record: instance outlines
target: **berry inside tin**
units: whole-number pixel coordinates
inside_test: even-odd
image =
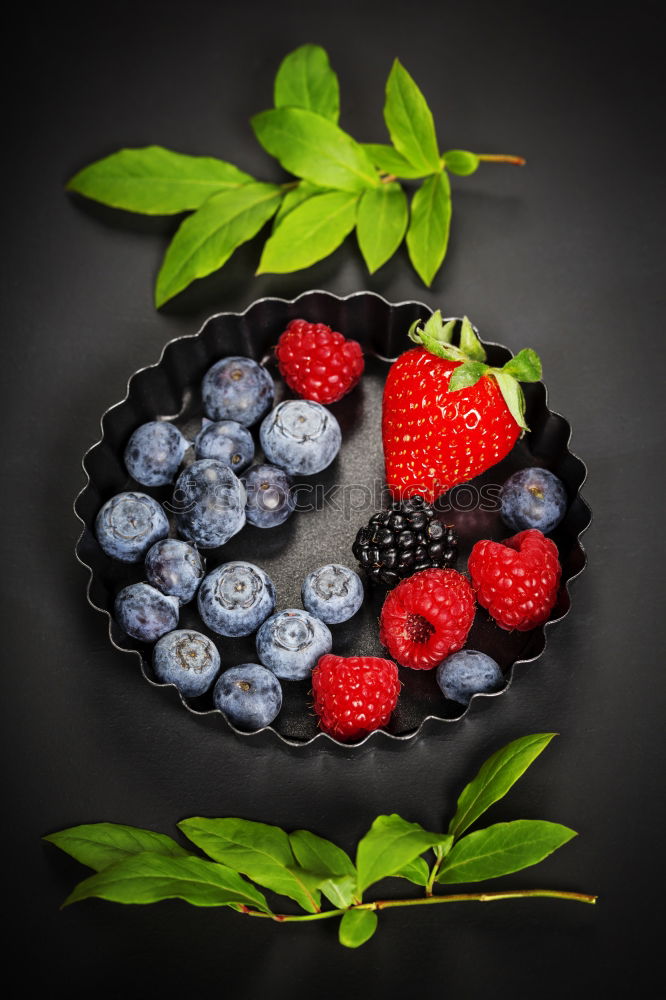
[[[168,421],[191,443],[205,429],[201,382],[214,365],[228,357],[247,357],[266,364],[275,386],[273,408],[298,397],[278,373],[273,349],[282,333],[294,319],[324,324],[361,344],[366,369],[340,401],[325,404],[340,430],[341,442],[335,458],[320,471],[291,475],[293,514],[266,527],[248,520],[220,544],[201,549],[207,575],[224,563],[253,563],[265,573],[275,589],[273,613],[303,608],[302,585],[310,573],[325,565],[347,567],[362,576],[366,593],[360,607],[348,620],[327,624],[335,657],[389,657],[380,639],[379,619],[396,567],[403,567],[396,580],[404,577],[413,552],[419,549],[420,571],[433,566],[466,574],[469,554],[479,540],[501,541],[516,533],[502,516],[502,486],[519,470],[548,469],[566,492],[566,511],[548,536],[556,546],[562,575],[546,621],[524,630],[502,628],[486,609],[478,604],[464,646],[490,656],[501,669],[504,686],[471,697],[472,711],[508,691],[517,663],[534,660],[544,652],[547,629],[570,610],[569,582],[583,569],[586,560],[579,538],[589,523],[590,512],[579,493],[586,467],[569,449],[570,427],[564,418],[548,409],[544,384],[539,381],[524,386],[528,432],[516,441],[507,456],[468,482],[458,484],[430,504],[427,518],[408,518],[387,490],[382,435],[382,396],[391,361],[411,347],[406,334],[415,321],[429,318],[430,308],[414,301],[393,305],[371,292],[341,298],[317,290],[292,301],[261,299],[241,314],[229,313],[212,316],[197,334],[170,342],[158,363],[131,376],[127,397],[104,415],[104,437],[84,456],[88,482],[76,501],[76,511],[85,528],[77,545],[77,556],[90,570],[89,601],[108,616],[112,644],[137,656],[146,679],[193,713],[208,715],[214,724],[260,743],[279,739],[293,746],[339,742],[318,727],[309,678],[283,681],[281,707],[276,719],[258,732],[247,732],[225,719],[215,707],[212,687],[197,696],[179,693],[154,673],[152,643],[133,638],[115,621],[114,606],[119,592],[147,580],[143,560],[132,563],[109,557],[98,541],[94,525],[103,506],[120,492],[133,491],[151,496],[168,517],[170,537],[184,538],[178,526],[184,515],[175,501],[174,483],[143,486],[129,475],[124,458],[131,436],[149,420]],[[399,665],[400,695],[387,724],[354,742],[381,739],[398,744],[462,717],[470,708],[443,695],[434,669],[419,670]],[[202,619],[196,599],[180,604],[177,629],[197,631],[212,641],[219,653],[221,672],[243,664],[258,664],[256,629],[245,635],[221,636]],[[394,564],[374,573],[369,552],[373,525],[387,532],[385,550]],[[510,352],[483,339],[489,365],[502,366],[511,358]],[[248,425],[254,441],[254,465],[268,461],[259,430],[260,422]],[[190,451],[185,456],[185,469],[195,457]],[[241,455],[241,440],[229,452]],[[304,469],[317,468],[308,457]],[[315,419],[309,411],[296,418]]]

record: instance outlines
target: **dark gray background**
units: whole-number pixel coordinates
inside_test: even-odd
[[[662,3],[640,2],[614,14],[606,3],[410,2],[394,10],[385,3],[123,3],[79,15],[32,6],[5,47],[5,136],[2,401],[4,409],[3,588],[4,908],[18,941],[25,983],[120,997],[223,989],[236,996],[339,995],[357,987],[425,996],[598,996],[656,968],[663,848],[664,620],[660,613],[663,434],[662,239],[663,228]],[[573,587],[573,613],[552,632],[546,656],[521,673],[508,696],[399,754],[376,750],[353,756],[294,756],[277,747],[262,751],[196,719],[146,684],[133,661],[110,648],[104,619],[85,604],[86,573],[72,557],[78,529],[70,504],[84,482],[79,459],[97,437],[100,413],[123,396],[129,373],[156,360],[168,338],[196,331],[206,315],[273,294],[289,297],[314,286],[340,293],[372,288],[393,301],[414,297],[453,315],[468,312],[483,332],[517,350],[528,343],[541,353],[551,401],[574,425],[573,448],[590,466],[586,495],[596,518],[585,540],[591,565]],[[268,180],[281,173],[254,141],[247,119],[270,102],[272,77],[283,54],[307,40],[326,45],[342,83],[342,126],[366,141],[383,141],[383,85],[395,55],[410,69],[431,102],[443,146],[524,154],[526,169],[486,166],[470,179],[454,179],[454,215],[449,259],[429,291],[418,282],[403,252],[370,279],[352,241],[329,260],[296,276],[252,278],[261,242],[241,249],[221,274],[197,285],[158,315],[152,307],[151,286],[174,221],[148,221],[77,203],[63,193],[65,179],[84,164],[124,145],[159,143],[183,152],[221,156]],[[375,939],[356,953],[338,947],[334,922],[300,927],[245,921],[231,912],[195,910],[175,902],[144,909],[89,902],[59,913],[58,905],[85,870],[40,842],[40,835],[77,823],[108,819],[167,831],[187,814],[235,815],[319,831],[350,848],[378,812],[394,811],[434,828],[452,811],[459,789],[488,754],[517,735],[554,730],[561,734],[505,802],[493,808],[492,819],[547,818],[571,825],[581,836],[544,864],[498,884],[568,888],[600,893],[597,908],[546,900],[385,913]]]

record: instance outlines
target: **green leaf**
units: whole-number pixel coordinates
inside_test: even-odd
[[[449,380],[448,391],[455,391],[471,387],[477,383],[490,369],[486,364],[476,361],[468,361],[460,365],[453,371]]]
[[[524,395],[519,383],[511,376],[498,371],[494,371],[493,375],[497,382],[505,402],[514,420],[523,431],[529,430],[525,420],[525,402]]]
[[[284,195],[273,221],[272,231],[274,232],[288,214],[296,207],[316,194],[329,193],[324,189],[305,181],[300,181],[297,186],[287,191]]]
[[[425,340],[442,346],[451,345],[452,339],[456,326],[456,320],[452,319],[443,324],[440,310],[436,310],[425,323],[417,318],[411,325],[408,332],[408,336],[413,342],[425,345]]]
[[[65,901],[65,905],[92,897],[123,903],[147,904],[177,897],[195,906],[247,906],[270,913],[267,901],[261,892],[241,878],[235,871],[194,856],[176,858],[148,852],[129,857],[81,882]]]
[[[206,276],[222,266],[237,247],[253,237],[276,211],[281,198],[281,189],[274,184],[252,183],[236,190],[214,195],[195,213],[182,222],[168,249],[158,276],[156,290],[156,303],[158,307],[188,286],[193,280]]]
[[[343,914],[339,927],[339,940],[341,944],[349,948],[356,948],[363,944],[372,937],[377,928],[378,920],[376,911],[368,909],[352,909]]]
[[[67,183],[67,188],[86,197],[116,208],[151,215],[168,215],[199,208],[213,194],[252,183],[254,179],[231,164],[214,158],[180,154],[158,146],[149,146],[143,148],[123,149],[83,168]]]
[[[451,215],[451,201],[449,180],[445,172],[426,179],[414,195],[411,204],[411,219],[407,234],[407,243],[410,259],[415,269],[426,285],[430,285],[442,262],[446,253],[448,243]]]
[[[377,173],[367,153],[353,138],[332,122],[308,110],[289,106],[261,112],[250,120],[259,142],[288,171],[321,187],[357,192],[380,183]]]
[[[429,867],[425,859],[421,857],[417,858],[405,865],[400,870],[393,873],[395,877],[400,877],[406,879],[415,884],[421,886],[425,886],[428,881],[430,872]]]
[[[408,72],[396,58],[386,84],[386,100],[384,108],[384,117],[393,145],[411,164],[427,173],[440,172],[441,166],[434,123],[432,114],[422,93]]]
[[[145,852],[150,852],[166,856],[183,857],[190,856],[187,851],[169,836],[140,828],[110,823],[97,823],[72,827],[46,836],[42,838],[51,843],[81,863],[95,870],[100,871],[130,856]]]
[[[378,188],[368,189],[362,194],[358,209],[357,224],[357,233],[359,246],[369,271],[372,274],[394,254],[403,239],[407,225],[408,217],[407,199],[401,186],[396,183],[387,183]]]
[[[469,319],[466,315],[462,321],[460,335],[460,347],[463,352],[469,359],[482,362],[486,360],[487,355]]]
[[[520,820],[514,822],[500,823],[467,835],[457,842],[446,859],[437,877],[437,881],[444,884],[454,884],[481,881],[516,872],[539,862],[574,837],[577,833],[567,827],[546,821]]]
[[[475,172],[478,168],[480,164],[479,156],[471,152],[463,150],[450,150],[443,154],[444,163],[446,168],[452,173],[461,176],[466,176]]]
[[[289,53],[281,63],[276,76],[274,88],[274,99],[275,107],[290,106],[308,109],[334,122],[338,122],[340,105],[338,78],[330,65],[326,51],[318,45],[306,44]]]
[[[367,833],[360,841],[357,848],[356,865],[358,873],[358,888],[362,894],[367,887],[385,877],[395,874],[425,851],[438,845],[446,846],[452,841],[448,834],[428,832],[418,824],[409,822],[395,814],[378,816]]]
[[[353,902],[357,879],[356,869],[348,854],[344,850],[333,843],[306,830],[297,830],[289,835],[289,842],[296,860],[301,867],[313,873],[319,873],[323,876],[318,888],[335,907],[346,908]]]
[[[259,884],[294,900],[307,911],[313,913],[319,910],[320,897],[317,887],[320,877],[299,868],[293,854],[287,833],[279,827],[235,818],[213,819],[194,817],[181,821],[178,825],[184,834],[210,857],[236,871],[244,874]]]
[[[552,740],[554,733],[546,733],[526,736],[513,741],[493,754],[482,766],[476,776],[463,790],[457,802],[457,810],[449,825],[449,833],[456,839],[478,819],[490,806],[503,797]]]
[[[538,355],[534,350],[528,348],[522,350],[505,364],[501,370],[503,373],[511,375],[519,381],[524,382],[535,382],[540,380],[542,376],[542,368],[541,361]]]
[[[412,164],[392,146],[387,144],[364,143],[363,146],[375,166],[384,173],[391,174],[404,179],[414,179],[426,176],[433,172],[431,168],[418,167]]]
[[[290,212],[267,241],[256,273],[286,273],[305,268],[333,252],[344,240],[354,227],[357,213],[358,195],[343,191],[333,191],[309,198]]]

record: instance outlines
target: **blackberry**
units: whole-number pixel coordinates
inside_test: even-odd
[[[433,568],[449,568],[454,565],[457,554],[457,534],[451,525],[444,526],[435,516],[433,507],[420,496],[415,496],[373,515],[367,526],[359,530],[352,548],[353,553],[371,580],[392,587],[402,579],[422,570]]]

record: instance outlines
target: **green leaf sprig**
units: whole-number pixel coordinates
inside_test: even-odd
[[[433,116],[419,87],[396,58],[386,84],[384,119],[392,144],[360,143],[338,126],[340,103],[338,79],[323,47],[307,44],[286,55],[278,70],[274,86],[274,107],[255,115],[250,122],[259,143],[296,179],[280,184],[263,183],[228,162],[209,157],[184,155],[156,146],[121,150],[83,168],[66,184],[69,190],[115,208],[150,215],[167,215],[194,212],[180,224],[168,249],[156,282],[155,303],[158,308],[195,281],[221,268],[238,247],[254,237],[272,217],[274,227],[264,247],[256,274],[293,272],[308,267],[332,253],[355,228],[360,251],[371,275],[392,257],[405,237],[411,262],[424,283],[429,286],[442,263],[447,250],[451,218],[450,174],[467,177],[484,161],[524,165],[523,157],[453,150],[440,152]],[[403,181],[419,181],[409,204]]]
[[[371,938],[378,925],[378,912],[391,908],[469,901],[488,902],[501,899],[548,897],[594,904],[598,897],[573,891],[534,889],[435,894],[435,886],[479,882],[516,872],[536,864],[577,835],[572,829],[556,823],[534,820],[504,822],[466,833],[488,808],[504,796],[550,742],[554,734],[546,733],[519,738],[493,754],[462,792],[446,832],[432,832],[395,814],[378,816],[357,845],[355,861],[338,845],[307,830],[289,833],[276,826],[235,818],[188,818],[177,824],[182,834],[206,856],[191,853],[167,835],[117,824],[101,823],[72,827],[44,838],[96,872],[77,885],[63,906],[92,897],[128,904],[145,904],[176,898],[197,906],[227,906],[248,916],[268,918],[278,922],[304,922],[340,917],[339,940],[345,947],[356,948]],[[422,897],[364,900],[367,889],[394,876],[425,888]],[[297,903],[303,913],[285,913],[275,910],[259,887]],[[322,897],[331,905],[326,909]]]
[[[461,362],[452,372],[448,385],[449,392],[473,387],[483,376],[490,376],[495,379],[509,411],[522,431],[529,430],[525,420],[525,399],[519,382],[538,382],[542,376],[542,367],[540,359],[536,352],[529,348],[523,349],[500,368],[486,364],[486,353],[468,317],[463,318],[460,328],[459,346],[453,344],[452,339],[457,324],[456,320],[443,321],[441,313],[438,309],[424,324],[418,319],[409,327],[408,336],[413,342],[425,347],[428,352],[445,360]]]

